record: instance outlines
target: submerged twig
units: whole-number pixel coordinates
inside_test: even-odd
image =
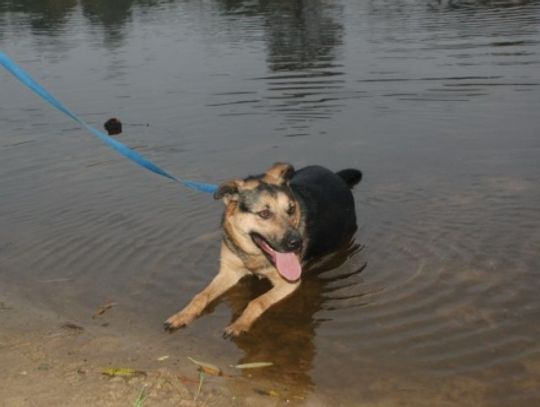
[[[92,315],[92,319],[96,319],[99,316],[103,315],[103,314],[114,306],[118,304],[114,302],[110,302],[97,309],[93,316]]]

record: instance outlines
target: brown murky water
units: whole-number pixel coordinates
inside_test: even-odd
[[[110,314],[110,330],[146,332],[152,347],[223,362],[274,361],[275,367],[254,373],[255,379],[295,393],[325,395],[347,406],[365,402],[422,405],[538,405],[540,401],[540,117],[540,3],[536,1],[271,1],[148,2],[28,1],[21,4],[0,0],[0,46],[85,120],[97,126],[113,115],[126,123],[121,139],[177,176],[214,183],[260,171],[276,161],[290,161],[298,167],[315,163],[337,170],[352,166],[364,170],[365,178],[355,192],[360,230],[349,250],[312,267],[301,291],[268,312],[248,336],[230,342],[221,340],[221,330],[266,284],[245,280],[188,329],[169,336],[161,332],[161,322],[208,282],[218,265],[220,203],[151,174],[122,159],[34,96],[6,73],[0,73],[0,280],[3,287],[74,320],[86,318],[109,299],[119,304]]]

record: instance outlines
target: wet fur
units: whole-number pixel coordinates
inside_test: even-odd
[[[252,325],[268,308],[293,293],[300,285],[300,280],[290,282],[281,276],[269,257],[257,243],[257,239],[262,239],[274,249],[280,252],[296,252],[304,265],[307,261],[335,250],[350,239],[356,228],[354,201],[350,188],[360,181],[362,174],[359,170],[348,169],[336,173],[319,166],[311,166],[295,171],[291,164],[277,163],[264,174],[227,182],[221,186],[215,194],[215,199],[222,199],[225,205],[222,221],[223,234],[219,272],[209,285],[194,297],[186,307],[169,318],[165,323],[166,329],[173,330],[187,325],[200,315],[208,304],[231,288],[244,276],[252,274],[267,278],[273,286],[269,291],[251,301],[239,318],[225,329],[224,336],[236,336],[249,330]],[[265,211],[272,215],[266,219]]]

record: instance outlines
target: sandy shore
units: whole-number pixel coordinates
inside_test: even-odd
[[[156,356],[154,352],[144,352],[145,346],[139,338],[125,337],[107,328],[107,323],[84,325],[67,320],[47,310],[37,309],[13,296],[0,294],[0,319],[2,328],[0,336],[0,407],[43,406],[206,406],[255,405],[260,406],[296,403],[253,383],[245,376],[206,376],[200,393],[195,401],[199,386],[197,367],[183,357],[177,358],[171,355]],[[104,369],[112,367],[129,368],[144,372],[133,377],[110,377],[103,374]],[[141,405],[135,403],[143,398]]]

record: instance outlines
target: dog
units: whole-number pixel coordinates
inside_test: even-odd
[[[243,277],[252,274],[269,279],[273,287],[267,292],[251,301],[241,315],[231,324],[225,328],[224,337],[234,337],[247,332],[256,320],[270,307],[293,293],[300,285],[303,268],[307,262],[336,250],[349,241],[357,228],[354,200],[351,190],[362,178],[362,172],[355,169],[346,169],[335,173],[321,166],[307,166],[297,171],[289,163],[276,163],[263,174],[223,183],[214,194],[215,199],[223,200],[225,208],[222,220],[223,231],[219,272],[207,287],[193,297],[188,305],[165,321],[165,328],[170,331],[186,326],[201,314],[207,305],[230,289]]]

